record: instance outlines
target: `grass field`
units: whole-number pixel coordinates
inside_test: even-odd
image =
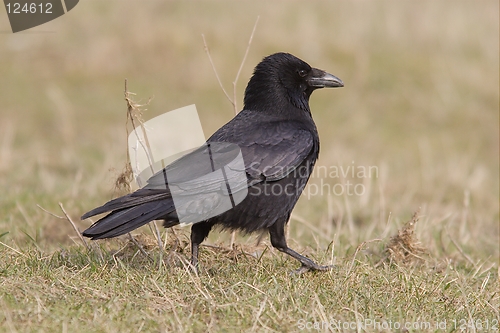
[[[12,34],[5,13],[0,21],[0,225],[0,332],[259,332],[314,331],[357,332],[493,332],[499,329],[500,284],[499,277],[499,5],[497,1],[370,1],[260,2],[98,1],[82,1],[67,15],[23,33]],[[224,86],[230,91],[258,14],[260,18],[237,88],[238,106],[253,68],[266,54],[287,51],[343,79],[345,88],[314,92],[310,104],[321,138],[321,152],[315,173],[293,213],[288,232],[291,247],[323,264],[336,264],[332,272],[289,275],[298,264],[272,248],[267,237],[237,235],[234,248],[229,250],[230,234],[213,232],[201,250],[199,276],[185,267],[189,254],[189,229],[161,230],[164,243],[160,249],[148,226],[133,232],[147,256],[126,238],[83,245],[60,208],[59,202],[81,231],[92,222],[78,220],[83,213],[117,195],[113,184],[126,162],[124,78],[137,101],[150,102],[144,116],[145,120],[185,105],[196,104],[207,137],[235,114],[221,90],[203,48],[203,33]],[[418,222],[407,225],[417,211]]]

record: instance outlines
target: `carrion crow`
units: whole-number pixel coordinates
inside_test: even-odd
[[[326,87],[343,87],[343,82],[335,76],[310,66],[305,62],[288,53],[277,53],[266,57],[257,65],[245,91],[243,110],[211,136],[205,145],[172,163],[149,179],[146,186],[132,193],[113,200],[83,215],[82,219],[110,211],[82,234],[93,239],[111,238],[127,233],[153,220],[164,220],[164,226],[169,227],[182,223],[196,222],[191,225],[191,264],[197,268],[199,246],[214,226],[247,232],[268,230],[272,246],[296,259],[301,263],[300,272],[311,270],[327,270],[330,266],[322,266],[289,248],[286,241],[284,229],[294,207],[311,174],[319,153],[319,136],[309,108],[309,97],[314,90]],[[232,175],[217,176],[212,170],[221,168],[236,156],[230,145],[236,146],[244,161],[241,171],[245,177],[233,177],[231,187],[220,185]],[[199,216],[219,205],[223,198],[235,196],[243,192],[247,194],[232,208],[215,216],[196,220],[195,215]],[[203,192],[202,197],[185,195],[182,203],[174,203],[172,185],[182,181],[187,182],[199,192]],[[212,160],[211,168],[197,161],[217,153],[221,156],[215,168]]]

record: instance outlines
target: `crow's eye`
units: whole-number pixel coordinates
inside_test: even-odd
[[[301,70],[299,70],[298,73],[300,77],[305,77],[307,75],[307,71],[303,69]]]

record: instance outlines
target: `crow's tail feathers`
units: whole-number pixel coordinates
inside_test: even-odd
[[[152,189],[141,189],[129,194],[112,200],[106,203],[102,206],[96,208],[84,214],[81,218],[83,220],[90,217],[107,212],[129,208],[140,205],[144,203],[162,200],[171,199],[171,195],[169,191],[164,190]]]
[[[119,198],[112,200],[100,207],[94,209],[82,216],[83,219],[106,212],[112,212],[100,219],[82,233],[83,235],[92,239],[112,238],[129,232],[145,224],[154,220],[164,218],[175,211],[174,203],[170,196],[171,195],[165,191],[142,189],[135,192]]]

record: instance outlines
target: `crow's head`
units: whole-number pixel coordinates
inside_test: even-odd
[[[302,110],[309,111],[309,98],[312,92],[317,89],[327,87],[343,87],[343,82],[338,78],[331,74],[319,69],[313,68],[305,62],[290,54],[286,53],[277,53],[266,57],[257,65],[245,91],[245,100],[244,98],[245,109],[260,111],[264,111],[279,112],[285,109],[289,103]]]

